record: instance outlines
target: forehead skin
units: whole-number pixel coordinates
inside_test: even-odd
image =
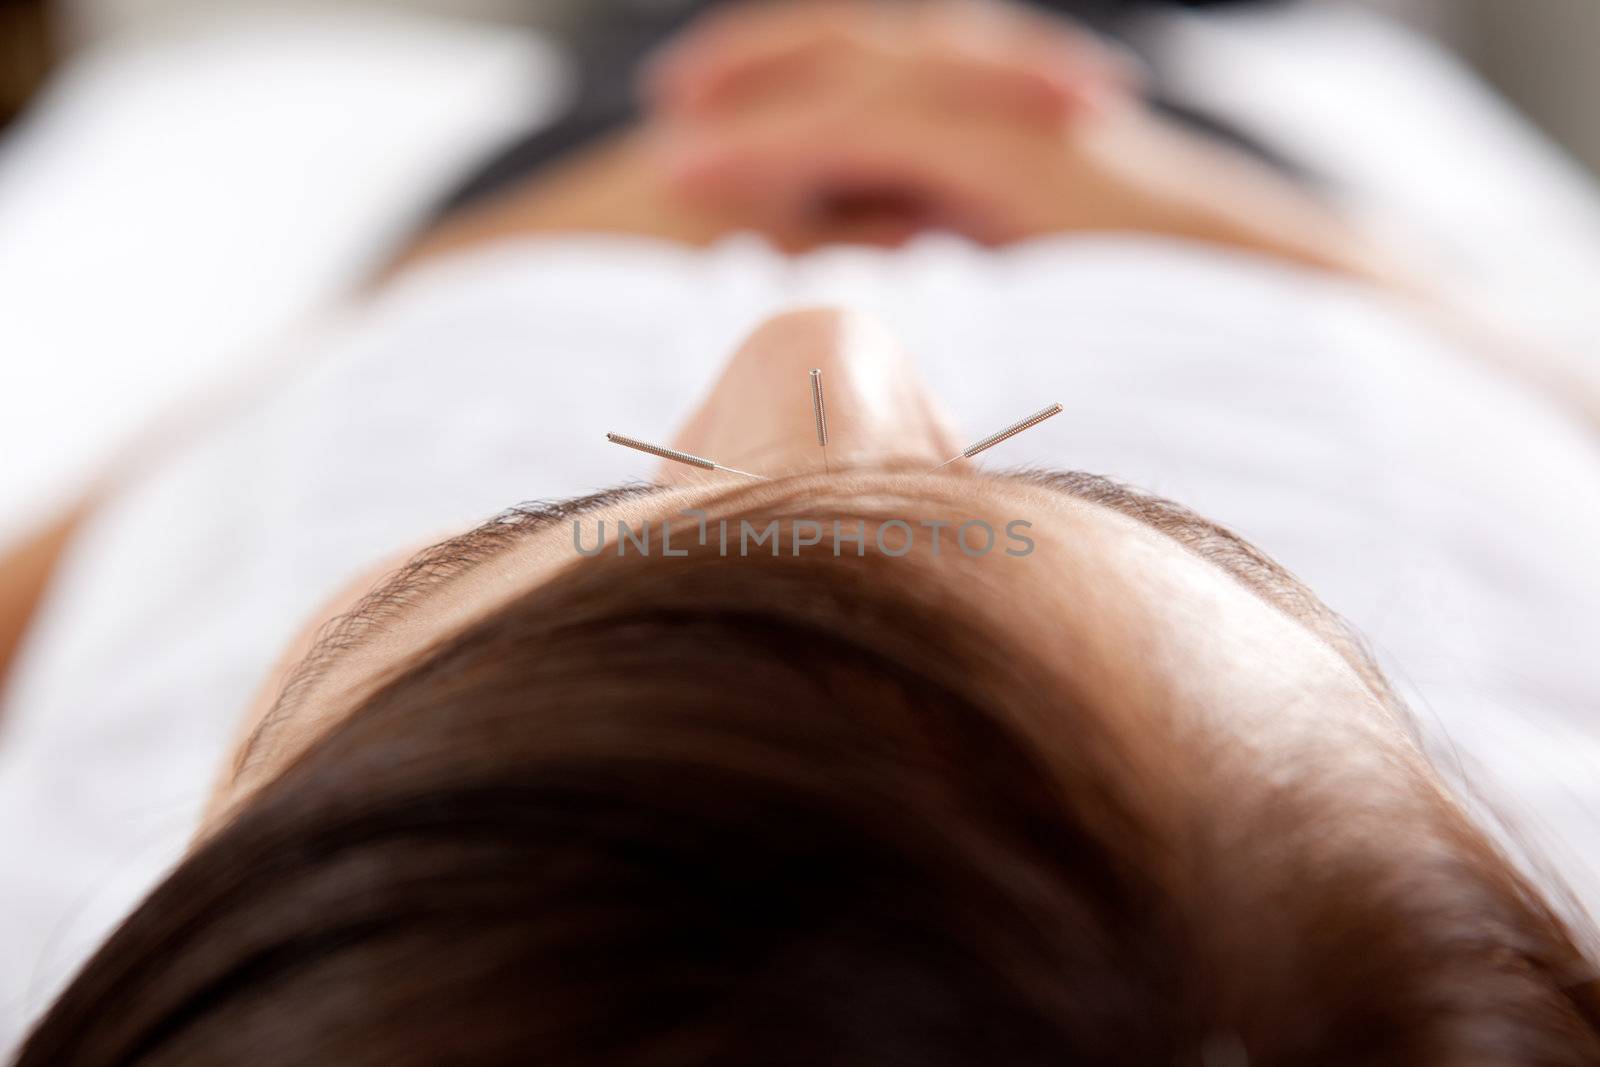
[[[1071,671],[1076,685],[1135,728],[1199,740],[1223,733],[1256,755],[1324,760],[1333,752],[1351,768],[1421,762],[1403,727],[1341,656],[1293,618],[1269,605],[1232,576],[1146,524],[1106,507],[1025,482],[958,474],[935,476],[878,473],[746,486],[719,481],[628,499],[582,518],[590,538],[596,522],[640,524],[675,518],[685,509],[704,508],[713,524],[720,515],[748,513],[780,500],[784,514],[893,514],[910,522],[982,518],[1000,532],[1012,519],[1027,519],[1035,550],[1023,558],[998,551],[972,558],[954,550],[947,530],[944,552],[935,560],[926,536],[906,558],[883,561],[918,581],[941,582],[985,621],[1041,658]],[[206,821],[211,826],[294,759],[384,680],[446,636],[486,616],[576,561],[570,522],[525,537],[430,592],[334,660],[264,737],[244,774],[226,773],[211,801]],[[272,706],[280,686],[321,625],[351,608],[368,582],[310,622],[278,673],[253,703],[240,735],[247,738]],[[1328,707],[1347,708],[1349,713],[1329,716]],[[677,518],[687,532],[697,520]]]

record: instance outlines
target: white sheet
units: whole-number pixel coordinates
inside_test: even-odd
[[[356,283],[422,209],[470,160],[558,102],[565,81],[560,59],[540,38],[499,27],[349,9],[203,18],[163,26],[147,36],[115,39],[75,60],[0,153],[0,541],[101,468],[130,435],[182,399],[229,377],[315,307]]]
[[[1600,202],[1593,175],[1560,151],[1458,61],[1426,41],[1339,0],[1317,1],[1207,17],[1157,19],[1168,75],[1185,96],[1228,115],[1327,177],[1350,209],[1410,248],[1432,274],[1530,333],[1592,359],[1600,341],[1600,321],[1592,313],[1593,295],[1600,286]]]

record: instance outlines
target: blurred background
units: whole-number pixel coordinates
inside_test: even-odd
[[[1590,0],[1367,0],[1367,5],[1394,16],[1438,40],[1467,61],[1514,104],[1592,170],[1600,171],[1600,119],[1594,104],[1600,97],[1600,63],[1594,62],[1600,42],[1600,5]]]
[[[561,108],[568,79],[561,38],[584,5],[672,0],[393,0],[360,4],[270,0],[0,0],[0,544],[39,519],[124,455],[140,432],[267,359],[292,354],[295,331],[361,283],[445,187],[496,145]],[[1417,243],[1460,288],[1492,294],[1495,306],[1569,348],[1591,353],[1600,337],[1588,311],[1600,272],[1600,121],[1590,104],[1600,97],[1600,4],[1593,0],[1300,0],[1242,5],[1193,1],[1195,9],[1174,8],[1163,28],[1184,93],[1323,174],[1351,212]]]
[[[1600,171],[1600,123],[1591,104],[1600,97],[1600,65],[1593,60],[1600,41],[1600,5],[1590,0],[1354,0],[1399,19],[1450,47],[1587,166]],[[188,10],[247,5],[253,0],[0,0],[0,88],[5,116],[14,115],[46,76],[52,58],[81,44],[149,26]],[[388,7],[557,28],[583,0],[390,0]],[[282,7],[264,0],[255,0],[262,6]]]

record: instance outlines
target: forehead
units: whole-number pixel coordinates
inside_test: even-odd
[[[567,566],[582,566],[571,523],[608,523],[613,533],[621,521],[635,528],[669,522],[682,531],[729,516],[871,516],[916,524],[985,521],[998,530],[1022,521],[1035,549],[1024,559],[994,553],[977,560],[947,547],[935,558],[930,539],[905,558],[891,561],[886,575],[947,586],[953,599],[1047,659],[1066,661],[1087,681],[1139,703],[1173,699],[1174,687],[1216,691],[1227,677],[1253,680],[1258,691],[1275,676],[1303,685],[1307,671],[1346,676],[1326,645],[1249,591],[1236,577],[1211,565],[1171,536],[1182,524],[1165,515],[1164,529],[1130,496],[1101,480],[1061,483],[1062,476],[1002,477],[870,472],[730,486],[719,482],[609,498],[581,517],[558,505],[552,513],[564,520],[533,525],[509,535],[492,524],[428,552],[488,539],[464,555],[473,561],[442,580],[397,596],[393,577],[364,602],[382,604],[381,620],[367,623],[360,638],[312,653],[316,676],[268,713],[271,744],[257,744],[250,780],[265,780],[370,692],[447,635],[481,619]],[[1264,647],[1274,649],[1271,672],[1252,662]],[[1173,677],[1180,669],[1188,673],[1181,686]]]

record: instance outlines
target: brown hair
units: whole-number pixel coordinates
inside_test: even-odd
[[[1292,789],[1194,797],[1172,786],[1170,744],[1112,729],[1067,675],[964,621],[939,582],[903,582],[900,563],[817,553],[731,562],[697,550],[688,557],[587,559],[444,643],[377,692],[176,868],[86,966],[26,1042],[20,1067],[132,1064],[821,1064],[1363,1065],[1579,1065],[1600,1063],[1600,1003],[1573,937],[1485,838],[1441,799],[1428,849],[1342,841],[1314,797]]]

